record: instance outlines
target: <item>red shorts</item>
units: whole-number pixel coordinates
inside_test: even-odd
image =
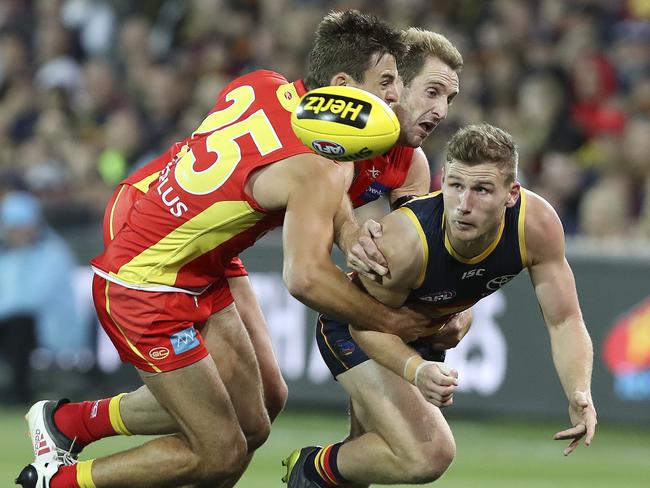
[[[105,210],[103,222],[103,241],[105,246],[111,241],[125,223],[127,219],[128,214],[135,203],[143,194],[138,188],[128,184],[121,184],[115,191],[110,198]],[[248,273],[240,258],[236,256],[231,261],[225,269],[225,275],[227,278],[247,276]]]
[[[171,371],[197,362],[209,354],[199,331],[212,313],[221,310],[233,302],[226,280],[220,286],[214,285],[205,293],[199,296],[177,292],[153,292],[130,289],[95,275],[93,279],[93,298],[99,321],[116,348],[122,361],[132,364],[139,369],[150,372],[158,372]]]

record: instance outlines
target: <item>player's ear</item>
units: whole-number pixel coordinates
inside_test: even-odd
[[[331,86],[346,86],[349,84],[350,80],[351,79],[349,75],[343,72],[339,72],[332,77],[331,82],[330,81]]]
[[[517,202],[519,198],[521,186],[519,182],[515,180],[515,182],[511,184],[508,196],[505,206],[509,208],[513,207]]]

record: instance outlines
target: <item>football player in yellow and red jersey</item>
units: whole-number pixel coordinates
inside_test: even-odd
[[[359,291],[332,263],[330,253],[333,239],[343,248],[355,240],[355,229],[345,191],[345,178],[341,167],[310,152],[292,133],[288,118],[305,89],[334,84],[346,76],[361,83],[379,83],[386,101],[396,101],[396,63],[403,46],[398,34],[380,20],[354,11],[330,13],[319,26],[305,83],[290,83],[275,72],[258,72],[236,79],[221,92],[212,111],[129,212],[126,222],[101,255],[92,260],[94,271],[93,296],[100,321],[122,357],[137,367],[147,388],[138,402],[122,404],[123,395],[93,402],[74,403],[38,402],[27,415],[37,460],[23,469],[16,482],[22,486],[83,487],[188,485],[223,482],[242,473],[250,454],[267,439],[270,424],[263,403],[259,370],[251,343],[234,306],[225,271],[232,259],[266,231],[283,223],[284,279],[291,293],[309,306],[366,327],[388,331],[407,330],[407,335],[421,333],[430,321],[407,309],[390,309]],[[91,441],[115,434],[169,434],[128,452],[74,464],[74,454]],[[244,373],[234,378],[216,368],[211,345],[227,343]]]

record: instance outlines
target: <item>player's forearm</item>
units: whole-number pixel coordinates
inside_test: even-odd
[[[344,254],[347,256],[353,245],[357,242],[358,236],[359,226],[355,220],[347,220],[341,223],[335,231],[334,241]]]
[[[347,255],[350,249],[356,242],[358,235],[359,226],[355,217],[350,200],[345,193],[334,219],[334,241],[341,250]]]
[[[401,339],[394,335],[374,331],[358,330],[350,327],[350,332],[352,336],[357,343],[369,357],[386,368],[390,370],[399,376],[405,377],[405,365],[409,364],[413,366],[413,372],[406,375],[408,381],[412,381],[413,373],[418,364],[423,361],[416,351],[404,343]]]
[[[551,326],[549,328],[553,358],[556,370],[566,395],[570,397],[574,391],[590,392],[593,363],[593,349],[591,340],[584,323],[581,318],[577,317],[566,320],[563,324]]]
[[[320,264],[315,263],[295,269],[285,266],[284,275],[285,282],[290,293],[303,303],[313,309],[348,323],[354,323],[355,327],[366,330],[373,330],[391,332],[395,328],[396,316],[395,310],[385,306],[362,291],[356,286],[337,268],[331,262]]]

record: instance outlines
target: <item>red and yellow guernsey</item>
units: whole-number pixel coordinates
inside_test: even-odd
[[[95,272],[109,280],[131,288],[158,291],[180,291],[198,293],[223,276],[224,268],[232,258],[251,245],[267,231],[282,224],[284,211],[265,211],[244,190],[246,181],[253,171],[291,156],[311,151],[294,134],[290,125],[290,114],[306,91],[301,81],[290,83],[279,74],[268,71],[257,71],[235,79],[218,96],[214,107],[191,137],[169,149],[159,160],[168,162],[161,171],[152,174],[149,164],[127,182],[146,191],[130,211],[126,224],[100,255],[90,261]]]
[[[403,185],[411,165],[415,149],[410,147],[396,145],[386,153],[366,160],[354,161],[354,178],[348,191],[353,207],[357,208],[377,199],[383,194],[387,194]]]

